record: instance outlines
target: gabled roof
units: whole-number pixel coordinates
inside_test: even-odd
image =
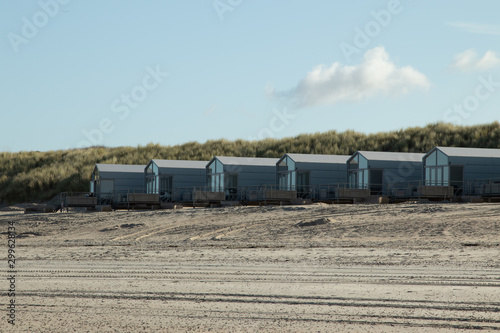
[[[96,164],[95,167],[96,168],[101,172],[115,172],[134,173],[144,173],[145,165],[136,165],[114,164]]]
[[[221,156],[217,156],[213,159],[218,159],[222,164],[229,165],[241,165],[264,166],[275,166],[278,160],[277,158],[268,158],[246,157],[231,157]]]
[[[345,155],[333,155],[311,154],[304,154],[286,153],[282,158],[286,156],[290,157],[293,161],[297,162],[310,163],[328,163],[341,164],[345,164],[350,157],[351,156]]]
[[[358,153],[365,157],[365,158],[369,160],[388,161],[395,161],[418,162],[422,162],[422,157],[423,159],[424,154],[418,153],[413,153],[391,152],[385,152],[363,151],[358,151]],[[353,157],[356,153],[352,155]]]
[[[500,158],[500,149],[478,148],[453,147],[452,147],[435,147],[435,149],[438,149],[448,156],[461,157],[475,157],[496,158]]]
[[[151,161],[156,164],[159,168],[174,168],[195,169],[205,169],[205,168],[208,163],[208,161],[204,161],[182,160],[170,160],[152,159]]]

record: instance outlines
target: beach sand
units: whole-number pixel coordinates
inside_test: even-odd
[[[211,208],[186,208],[177,210],[94,212],[72,211],[67,213],[25,214],[21,208],[11,207],[0,212],[0,231],[3,237],[0,290],[8,290],[7,247],[6,235],[9,221],[16,229],[16,274],[15,278],[16,326],[7,324],[6,293],[1,294],[2,314],[1,331],[26,332],[449,332],[500,331],[500,204],[428,203],[405,203],[387,205],[326,205]]]

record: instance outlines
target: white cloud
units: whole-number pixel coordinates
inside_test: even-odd
[[[278,92],[268,86],[267,91],[270,96],[276,98],[281,98],[296,107],[331,104],[342,101],[355,101],[381,94],[390,95],[404,94],[413,88],[428,88],[430,84],[426,76],[410,66],[398,67],[391,61],[389,55],[383,47],[376,47],[366,52],[364,56],[364,62],[354,66],[348,66],[335,62],[330,66],[320,65],[316,67],[303,78],[299,82],[296,87],[288,91]]]
[[[491,35],[500,35],[500,26],[498,25],[485,24],[481,24],[466,22],[449,22],[448,25],[459,29],[470,33],[482,34]]]
[[[470,49],[460,53],[456,54],[452,63],[450,67],[463,71],[483,71],[491,69],[500,65],[500,60],[494,51],[487,51],[482,58],[478,58],[478,55],[476,51],[472,49]]]

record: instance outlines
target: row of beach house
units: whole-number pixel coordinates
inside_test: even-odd
[[[185,202],[247,202],[301,200],[353,200],[371,197],[400,198],[453,198],[467,196],[481,196],[500,197],[500,149],[444,147],[435,147],[426,154],[390,152],[358,151],[352,155],[323,155],[287,153],[278,159],[272,158],[237,157],[215,156],[209,161],[167,160],[153,159],[146,165],[95,164],[90,185],[90,196],[96,199],[98,204],[140,203]]]

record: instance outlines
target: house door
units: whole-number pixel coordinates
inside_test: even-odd
[[[228,173],[224,175],[226,176],[225,181],[226,199],[229,200],[237,200],[238,184],[238,174],[234,173]]]
[[[160,175],[160,186],[159,193],[161,196],[166,195],[171,195],[172,191],[173,176],[166,176],[162,175],[161,177]]]
[[[383,188],[383,170],[370,170],[370,178],[369,178],[371,194],[374,195],[380,194]]]
[[[305,198],[308,193],[309,193],[310,177],[310,172],[298,171],[297,174],[297,192],[300,198]]]
[[[451,166],[450,167],[450,186],[454,186],[455,195],[461,195],[463,190],[464,180],[464,166],[453,165]]]
[[[114,180],[102,180],[100,181],[100,185],[99,192],[102,193],[112,193],[114,190]]]
[[[100,199],[109,200],[113,200],[114,184],[114,180],[100,180],[99,182],[98,195]]]

